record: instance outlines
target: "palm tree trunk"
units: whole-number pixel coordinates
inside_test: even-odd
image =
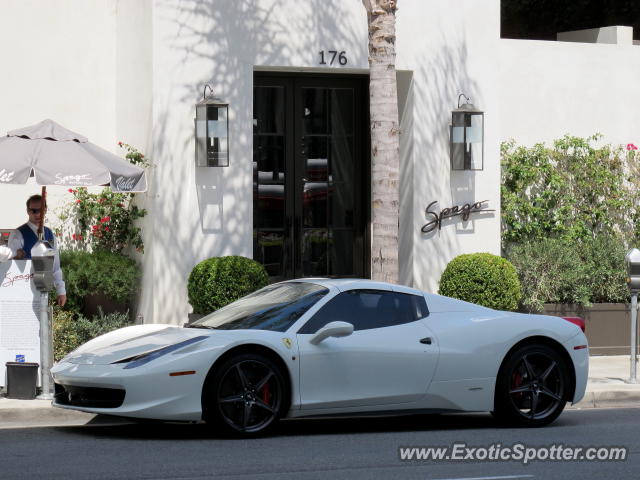
[[[372,279],[396,283],[398,278],[399,160],[399,130],[395,60],[395,16],[397,5],[397,0],[362,0],[368,14],[369,36],[370,97],[372,184],[372,258],[371,273]]]

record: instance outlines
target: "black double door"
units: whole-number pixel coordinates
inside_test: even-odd
[[[370,204],[369,200],[370,166],[368,144],[368,79],[363,76],[290,76],[256,73],[254,77],[253,154],[254,182],[253,194],[254,258],[265,265],[273,281],[297,277],[322,276],[367,277],[369,273],[367,230]]]

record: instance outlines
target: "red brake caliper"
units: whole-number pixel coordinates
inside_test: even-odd
[[[522,385],[522,381],[523,377],[518,373],[514,371],[512,378],[512,389],[518,388],[518,387]],[[513,394],[517,398],[521,398],[522,396],[522,392],[517,393]]]
[[[265,404],[269,405],[270,395],[270,388],[269,383],[266,383],[263,388],[262,391],[262,400],[263,400]]]

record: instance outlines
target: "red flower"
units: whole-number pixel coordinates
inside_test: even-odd
[[[633,144],[634,143],[629,143],[628,145],[627,143],[626,150],[629,151],[634,150],[638,150],[638,147]]]
[[[110,230],[108,226],[106,226],[104,227],[105,231],[109,231]]]
[[[73,193],[73,189],[69,188],[68,191],[69,193]]]
[[[100,204],[104,203],[105,200],[103,198],[99,198],[101,199],[98,199],[98,201]]]
[[[75,233],[73,235],[72,233],[72,238],[73,240],[77,240],[77,237]]]
[[[118,144],[121,148],[123,144],[123,142],[122,141],[118,141]]]
[[[103,217],[100,221],[101,223],[105,223],[110,221],[110,217],[108,216]]]
[[[91,227],[94,232],[98,230],[99,230],[100,226],[98,225],[94,225]]]
[[[80,241],[81,239],[82,241],[83,237],[82,235],[78,235],[77,237]]]
[[[80,198],[79,200],[78,198],[76,201],[77,204],[80,204],[81,202]]]

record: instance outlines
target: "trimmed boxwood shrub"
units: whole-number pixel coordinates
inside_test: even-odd
[[[504,258],[487,253],[463,254],[453,259],[447,266],[440,279],[439,294],[455,298],[500,310],[517,310],[521,299],[521,287],[516,270],[512,264]]]
[[[67,291],[67,302],[64,309],[78,313],[84,312],[87,297],[98,295],[102,295],[113,302],[123,305],[123,311],[127,310],[130,302],[137,290],[140,273],[138,266],[134,260],[121,254],[102,250],[93,252],[75,251],[68,250],[60,252],[60,260]]]
[[[193,269],[188,280],[188,298],[195,314],[208,314],[246,295],[267,285],[269,278],[263,265],[249,258],[239,256],[212,257],[199,263]]]

